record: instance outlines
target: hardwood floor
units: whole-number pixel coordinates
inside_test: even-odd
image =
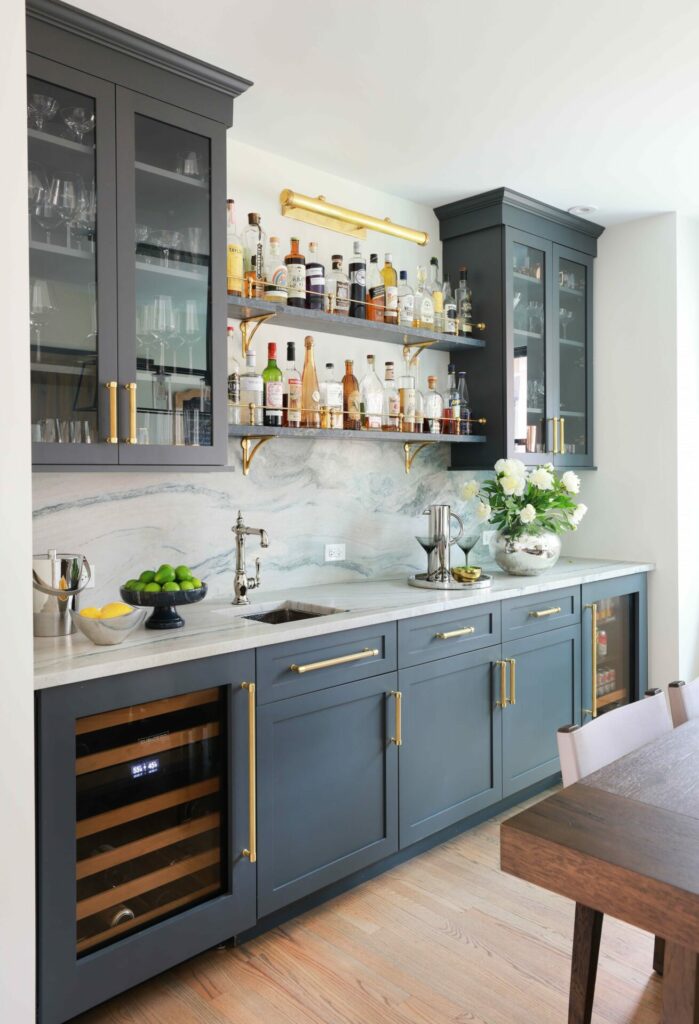
[[[574,906],[570,902],[499,872],[499,819],[495,819],[238,948],[210,951],[79,1018],[80,1024],[440,1024],[562,1024],[566,1021]],[[657,1024],[660,1018],[661,981],[652,973],[653,937],[609,918],[604,920],[593,1024]]]

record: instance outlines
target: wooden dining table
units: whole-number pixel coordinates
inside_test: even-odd
[[[699,720],[693,720],[534,805],[504,822],[501,828],[501,868],[508,873],[573,900],[576,904],[568,1024],[590,1024],[603,915],[608,914],[657,935],[654,967],[663,973],[662,1024],[699,1024]]]

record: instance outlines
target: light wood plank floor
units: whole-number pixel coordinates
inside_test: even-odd
[[[563,1024],[566,1020],[573,910],[570,902],[499,872],[499,819],[492,820],[241,947],[210,951],[81,1017],[80,1024],[439,1024]],[[594,1016],[594,1024],[656,1024],[660,1018],[661,981],[652,973],[652,936],[608,918],[604,925]]]

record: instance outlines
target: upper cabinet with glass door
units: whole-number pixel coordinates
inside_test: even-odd
[[[232,120],[232,99],[251,83],[50,0],[30,0],[28,7],[28,202],[30,245],[30,338],[33,456],[35,465],[223,465],[226,461],[225,133]]]

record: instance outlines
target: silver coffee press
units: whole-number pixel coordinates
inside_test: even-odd
[[[426,509],[423,514],[429,516],[428,539],[428,546],[419,538],[428,555],[428,565],[427,580],[436,581],[444,582],[450,580],[450,548],[463,534],[464,526],[461,517],[451,509],[449,504],[433,504]],[[458,525],[458,531],[453,537],[451,533],[451,523],[453,518]]]
[[[75,631],[69,612],[78,608],[78,596],[90,582],[91,574],[89,563],[84,555],[60,553],[52,549],[45,554],[33,556],[33,582],[34,592],[33,609],[34,635],[38,637],[66,636]]]

